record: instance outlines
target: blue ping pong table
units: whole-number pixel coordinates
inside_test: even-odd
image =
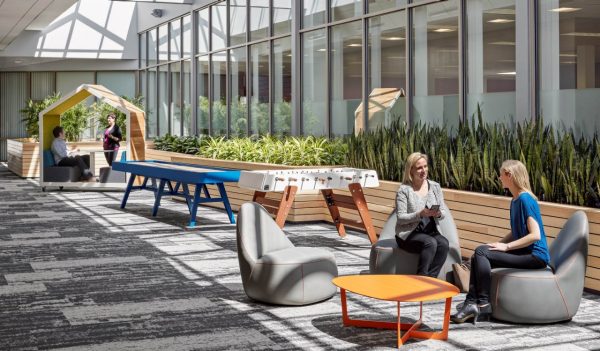
[[[190,164],[148,160],[140,161],[113,162],[112,170],[130,173],[130,177],[120,207],[125,208],[131,190],[150,190],[154,192],[155,200],[151,216],[156,216],[163,195],[183,197],[187,204],[190,215],[190,219],[187,228],[192,229],[196,227],[196,217],[199,204],[213,202],[223,202],[231,224],[235,223],[234,217],[223,182],[238,182],[240,174],[239,170],[224,169]],[[216,185],[220,194],[219,198],[211,197],[206,185]],[[142,185],[134,186],[135,179],[139,176],[143,178]],[[190,193],[189,185],[195,185],[194,194]],[[150,179],[152,184],[147,184]],[[159,180],[157,186],[155,180]]]

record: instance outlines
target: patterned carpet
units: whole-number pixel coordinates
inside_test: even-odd
[[[165,200],[156,218],[150,216],[153,197],[150,192],[133,193],[125,210],[119,208],[121,192],[42,192],[34,180],[19,179],[0,164],[0,350],[202,350],[387,349],[395,348],[395,331],[342,327],[339,294],[322,303],[299,307],[284,307],[264,305],[249,300],[243,292],[236,254],[235,229],[223,211],[204,208],[199,211],[200,230],[186,231],[187,210],[184,204]],[[571,322],[541,326],[512,325],[496,321],[477,324],[451,325],[448,341],[410,340],[403,350],[600,350],[600,296],[585,293],[579,312]],[[324,247],[335,254],[341,274],[356,274],[368,270],[369,242],[364,234],[351,233],[344,239],[339,238],[333,226],[322,223],[285,226],[290,239],[298,246]],[[349,311],[352,316],[394,320],[394,303],[376,301],[349,294]],[[424,307],[425,325],[436,330],[441,327],[443,303],[427,303]],[[403,319],[410,320],[419,314],[417,304],[402,304]],[[454,299],[453,305],[463,300],[463,295]]]

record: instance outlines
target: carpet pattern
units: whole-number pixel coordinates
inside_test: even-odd
[[[260,304],[247,298],[242,287],[236,252],[235,225],[230,224],[225,212],[204,207],[199,209],[199,229],[190,232],[184,229],[188,216],[185,204],[165,199],[156,217],[150,216],[154,196],[149,192],[133,192],[124,211],[119,208],[122,192],[69,192],[52,189],[42,192],[35,181],[18,178],[0,164],[0,350],[226,350],[278,350],[395,349],[396,331],[348,327],[342,327],[339,294],[324,302],[302,307],[285,307]],[[585,293],[579,311],[573,320],[566,323],[538,326],[515,325],[494,321],[476,324],[451,325],[448,341],[410,340],[403,350],[600,350],[600,296]],[[341,274],[357,274],[368,270],[369,242],[365,234],[350,232],[344,240],[339,238],[334,226],[323,223],[286,224],[285,231],[296,246],[324,247],[335,254]],[[349,293],[349,313],[354,317],[394,320],[395,304],[360,297]],[[441,301],[424,304],[424,324],[431,329],[441,329],[443,305]],[[413,321],[418,314],[418,304],[402,304],[403,321]],[[459,296],[452,301],[454,307],[464,296]]]

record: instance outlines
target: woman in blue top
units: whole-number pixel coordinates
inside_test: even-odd
[[[513,197],[510,208],[510,219],[511,231],[504,238],[497,242],[479,246],[471,258],[471,269],[469,291],[465,300],[457,313],[450,318],[456,323],[463,323],[472,319],[474,324],[479,317],[489,317],[492,312],[490,302],[491,269],[501,267],[531,269],[541,269],[546,267],[550,260],[546,237],[536,196],[532,194],[526,166],[518,160],[507,160],[502,163],[499,177],[503,187],[508,188]]]

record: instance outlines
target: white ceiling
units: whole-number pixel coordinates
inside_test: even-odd
[[[40,30],[44,28],[70,7],[78,1],[76,0],[0,0],[0,50],[4,50],[23,30]]]

